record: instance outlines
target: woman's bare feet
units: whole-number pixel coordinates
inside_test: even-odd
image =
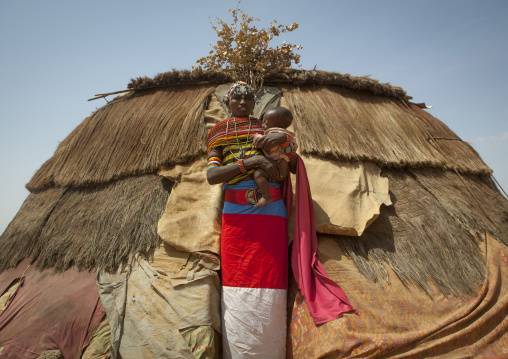
[[[260,198],[257,203],[256,203],[254,207],[260,207],[265,205],[273,201],[272,197],[271,197],[270,193],[266,194],[262,194]]]

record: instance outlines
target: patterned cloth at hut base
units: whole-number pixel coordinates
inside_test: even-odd
[[[359,310],[360,316],[348,315],[320,326],[314,324],[295,282],[290,283],[288,297],[291,313],[288,337],[288,358],[401,358],[508,358],[508,284],[508,252],[505,246],[489,236],[483,244],[488,271],[483,285],[476,294],[462,299],[444,295],[436,289],[428,293],[417,287],[403,283],[392,270],[388,269],[390,284],[384,283],[382,287],[362,276],[352,261],[346,257],[334,237],[321,235],[319,239],[319,254],[330,277],[335,280],[340,279],[341,286],[347,293],[352,305]]]

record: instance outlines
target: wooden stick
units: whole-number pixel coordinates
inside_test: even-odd
[[[158,88],[163,88],[165,87],[153,86],[155,87],[139,88],[128,89],[124,90],[105,93],[95,94],[96,97],[90,99],[87,101],[91,101],[106,97],[111,95],[129,92],[148,90]],[[176,86],[197,85],[207,85],[213,83],[210,81],[200,81],[198,82],[186,84],[179,84],[169,85],[166,87]]]
[[[426,141],[437,140],[450,140],[463,141],[459,138],[455,138],[443,137],[430,137],[426,139],[428,140]]]
[[[88,100],[89,101],[95,100],[97,99],[104,98],[111,95],[123,93],[134,91],[134,89],[128,89],[126,90],[116,91],[112,92],[97,94],[93,95],[97,97],[95,97]]]

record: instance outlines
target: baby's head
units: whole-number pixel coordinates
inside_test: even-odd
[[[263,131],[274,127],[284,128],[285,129],[291,125],[293,118],[291,111],[284,107],[278,107],[271,109],[265,113],[263,117],[262,123]]]

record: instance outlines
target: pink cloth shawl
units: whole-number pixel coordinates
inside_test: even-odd
[[[309,311],[316,325],[324,323],[338,318],[347,312],[358,313],[351,305],[342,289],[332,280],[328,277],[323,266],[316,256],[317,248],[317,238],[314,211],[309,183],[304,163],[300,156],[296,155],[297,159],[295,199],[295,227],[291,262],[294,276]],[[289,217],[292,206],[292,194],[291,181],[288,175],[283,184],[283,195]]]

